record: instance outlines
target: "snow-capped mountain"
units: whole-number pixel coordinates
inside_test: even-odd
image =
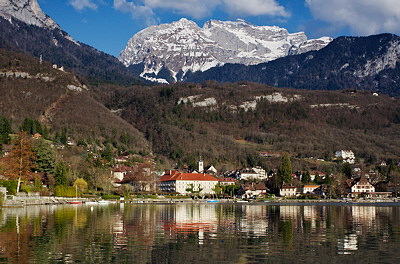
[[[3,18],[9,19],[12,17],[17,19],[28,24],[50,29],[61,29],[56,22],[43,12],[38,4],[37,0],[0,0],[0,16],[5,17]]]
[[[235,63],[247,65],[253,65],[274,60],[289,55],[298,54],[312,50],[319,50],[331,42],[333,38],[325,37],[315,40],[308,40],[304,32],[290,33],[285,29],[274,26],[255,26],[243,20],[229,21],[210,20],[201,28],[194,22],[184,18],[175,22],[149,27],[134,35],[129,41],[126,47],[121,53],[119,59],[127,66],[139,64],[143,64],[144,68],[141,77],[157,81],[165,81],[159,73],[164,69],[168,70],[175,81],[180,80],[188,72],[205,71],[216,66],[221,66],[227,63]]]
[[[322,89],[331,90],[344,89],[367,90],[388,94],[394,96],[400,95],[400,37],[392,34],[381,34],[364,37],[339,37],[332,41],[326,48],[292,56],[283,57],[270,62],[247,66],[238,64],[227,64],[221,67],[216,67],[203,72],[198,72],[186,76],[184,80],[192,82],[201,82],[207,80],[214,80],[222,82],[248,81],[262,83],[276,87],[286,87],[321,90]]]

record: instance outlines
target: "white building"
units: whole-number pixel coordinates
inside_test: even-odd
[[[190,194],[194,193],[205,194],[215,194],[214,189],[218,182],[218,180],[212,176],[208,174],[204,173],[181,173],[177,171],[169,171],[160,178],[159,183],[159,188],[161,192],[167,192],[183,194]]]
[[[303,194],[307,194],[308,193],[312,194],[316,192],[315,191],[321,187],[320,185],[304,185],[302,191]]]
[[[279,191],[280,191],[280,196],[285,197],[293,197],[297,195],[297,188],[294,186],[285,185],[281,187]]]
[[[239,179],[244,180],[254,180],[256,179],[263,180],[267,178],[267,174],[265,170],[262,168],[258,166],[257,167],[253,167],[255,168],[241,170],[239,173]]]
[[[345,162],[350,164],[354,164],[355,162],[355,156],[353,152],[354,151],[348,150],[339,150],[335,152],[335,156],[338,158],[342,159],[344,163]]]

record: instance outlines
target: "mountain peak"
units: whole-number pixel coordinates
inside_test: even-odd
[[[43,12],[38,4],[37,0],[0,0],[0,16],[1,16],[7,19],[15,18],[23,22],[28,24],[33,25],[44,28],[53,29],[61,29],[56,22]]]
[[[230,21],[208,20],[201,29],[195,22],[182,18],[181,20],[147,28],[134,35],[129,41],[126,47],[121,53],[119,59],[127,66],[141,64],[145,65],[141,76],[148,79],[160,79],[160,71],[164,76],[169,71],[173,80],[181,80],[189,72],[204,71],[216,66],[232,63],[251,65],[269,61],[292,54],[298,54],[305,51],[321,49],[327,45],[329,41],[318,41],[308,40],[304,32],[294,33],[289,33],[286,29],[275,26],[257,26],[242,20]]]

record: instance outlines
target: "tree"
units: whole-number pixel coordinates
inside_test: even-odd
[[[223,188],[221,187],[219,183],[218,182],[212,190],[215,193],[216,197],[220,197],[218,196],[223,192]]]
[[[104,159],[110,162],[112,161],[113,157],[113,152],[111,144],[107,143],[104,151],[102,155]]]
[[[68,179],[67,177],[68,169],[65,163],[63,162],[58,162],[55,168],[55,181],[56,185],[68,185]]]
[[[33,149],[36,154],[37,159],[36,157],[35,164],[36,162],[36,167],[40,172],[54,173],[55,165],[55,154],[50,146],[50,144],[45,141],[46,140],[39,138],[35,143]]]
[[[0,117],[0,145],[3,144],[8,144],[10,141],[9,133],[10,135],[12,132],[11,123],[11,119]]]
[[[319,184],[321,182],[321,178],[318,172],[315,173],[314,183]]]
[[[311,182],[311,176],[309,170],[305,170],[307,171],[304,173],[302,178],[301,179],[302,183],[307,184],[310,182]]]
[[[4,166],[5,176],[10,178],[12,180],[18,180],[17,191],[19,193],[20,184],[22,179],[27,179],[29,174],[32,170],[34,168],[35,154],[32,150],[31,145],[30,139],[25,132],[20,132],[11,142],[13,147],[10,153],[4,160]]]
[[[351,178],[352,176],[352,171],[351,167],[349,163],[343,163],[342,169],[342,173],[348,178]]]
[[[287,183],[291,183],[292,179],[292,167],[289,155],[287,154],[289,153],[285,153],[282,159],[282,163],[280,167],[278,169],[278,175],[281,182]]]
[[[88,189],[88,183],[82,178],[77,178],[74,182],[73,186],[83,193],[84,192]]]
[[[201,187],[199,183],[196,189],[196,186],[193,184],[188,184],[187,188],[184,190],[188,193],[195,194],[196,197],[198,195],[196,194],[202,193],[200,192],[204,189],[202,188]]]

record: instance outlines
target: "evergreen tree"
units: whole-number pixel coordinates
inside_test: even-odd
[[[10,141],[9,133],[10,135],[12,132],[11,123],[11,119],[0,117],[0,145],[3,144],[8,144]]]
[[[65,145],[66,143],[67,145],[68,138],[67,133],[67,129],[65,128],[63,128],[61,135],[59,139],[60,143]]]
[[[352,176],[352,171],[351,167],[349,163],[343,163],[342,172],[347,178],[351,178]]]
[[[68,170],[66,165],[64,162],[60,162],[56,165],[55,170],[55,179],[56,185],[62,185],[66,186],[68,184],[67,175]]]
[[[309,170],[305,170],[307,171],[303,173],[302,180],[301,178],[302,183],[307,184],[310,182],[311,182],[311,176]]]
[[[321,181],[321,177],[318,172],[316,172],[314,180],[314,183],[319,184]]]
[[[280,167],[278,169],[278,175],[281,182],[287,183],[291,183],[292,179],[292,167],[289,155],[287,154],[289,153],[285,153],[282,159],[282,163]]]
[[[33,120],[32,120],[29,118],[25,118],[21,127],[21,131],[23,131],[27,133],[27,134],[31,134],[32,135],[33,128],[34,124]]]
[[[113,151],[111,145],[112,144],[107,143],[104,151],[102,155],[104,159],[110,162],[112,161],[113,157]]]
[[[36,154],[36,167],[39,171],[46,172],[53,174],[54,173],[55,165],[55,154],[52,149],[49,143],[48,143],[43,139],[38,139],[35,144],[34,146],[34,150]]]

